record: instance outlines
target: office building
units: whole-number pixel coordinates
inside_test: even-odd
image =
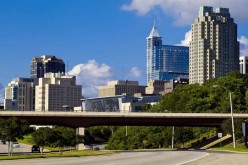
[[[146,63],[147,68],[146,72],[147,78],[147,84],[148,84],[150,80],[169,80],[178,77],[188,77],[188,73],[189,71],[188,67],[189,63],[189,48],[184,46],[163,45],[162,42],[162,38],[158,32],[156,26],[154,25],[149,36],[147,38],[147,65]]]
[[[30,74],[31,78],[37,78],[44,77],[44,74],[47,73],[65,73],[65,65],[62,59],[57,58],[54,56],[46,55],[45,55],[38,57],[34,57],[31,62],[30,69]]]
[[[137,112],[142,111],[145,104],[151,104],[151,105],[159,101],[160,97],[161,96],[154,96],[156,95],[150,96],[141,96],[139,97],[127,95],[116,95],[118,96],[106,97],[102,97],[92,98],[82,99],[82,111],[91,112]]]
[[[176,86],[180,84],[180,85],[184,85],[189,84],[189,78],[181,77],[177,77],[179,78],[172,79],[164,84],[164,92],[165,94],[173,91],[176,87]]]
[[[98,88],[99,90],[99,97],[104,97],[120,95],[124,94],[129,95],[134,95],[136,93],[140,93],[144,94],[146,86],[140,86],[138,82],[138,81],[120,80],[116,81],[111,81],[107,83],[107,86],[102,86]]]
[[[242,74],[248,74],[248,57],[247,56],[243,56],[239,58],[240,72]]]
[[[59,74],[50,73],[44,74],[44,78],[39,78],[38,80],[38,84],[35,88],[36,91],[35,96],[35,107],[36,111],[60,111],[71,110],[74,108],[72,107],[77,107],[81,105],[81,101],[80,100],[82,96],[82,94],[81,85],[76,85],[76,77],[74,76],[64,76],[58,73]]]
[[[35,86],[37,83],[37,79],[31,78],[18,78],[12,80],[5,89],[4,108],[4,109],[9,110],[28,111],[34,111],[35,109]]]
[[[146,90],[146,94],[155,94],[160,95],[158,94],[163,95],[164,93],[164,84],[168,81],[160,80],[150,80],[147,85]]]
[[[228,8],[216,8],[216,12],[213,12],[213,7],[203,6],[200,9],[198,18],[196,18],[191,28],[192,34],[192,38],[190,44],[189,74],[189,84],[199,83],[201,84],[212,78],[217,78],[223,76],[232,71],[239,70],[239,43],[237,40],[237,26],[233,19],[230,15]]]

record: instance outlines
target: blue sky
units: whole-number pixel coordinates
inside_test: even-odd
[[[149,35],[155,19],[159,33],[163,38],[163,44],[187,44],[187,39],[191,36],[185,34],[190,30],[190,26],[198,14],[199,6],[204,5],[219,6],[221,1],[207,0],[176,0],[172,1],[168,0],[63,0],[0,0],[0,55],[1,59],[0,72],[0,102],[3,97],[3,87],[7,85],[13,78],[20,77],[29,77],[29,68],[32,57],[46,54],[55,56],[61,58],[69,65],[68,69],[69,73],[77,76],[77,83],[83,85],[83,95],[88,96],[96,96],[97,92],[97,86],[106,85],[106,81],[121,79],[138,80],[140,84],[145,85],[146,53],[146,37]],[[248,56],[248,21],[247,0],[237,0],[235,1],[222,1],[221,6],[230,8],[231,14],[238,26],[238,37],[241,43],[241,53]]]

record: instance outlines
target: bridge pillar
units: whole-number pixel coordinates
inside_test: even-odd
[[[80,128],[76,128],[76,134],[79,135],[84,135],[85,133],[85,128],[83,127],[78,127]],[[80,143],[76,145],[76,150],[84,150],[84,143]]]

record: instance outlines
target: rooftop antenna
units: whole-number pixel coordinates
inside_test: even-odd
[[[153,27],[156,27],[156,22],[154,18],[154,23]]]
[[[221,0],[219,1],[220,3],[220,8],[221,6]]]

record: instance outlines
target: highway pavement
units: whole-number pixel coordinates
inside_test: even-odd
[[[210,152],[209,155],[201,159],[184,164],[185,165],[247,165],[248,163],[248,153],[241,153],[223,152]]]
[[[24,144],[20,144],[20,147],[13,148],[13,153],[22,153],[26,152],[24,153],[31,152],[31,146],[29,145]],[[7,144],[0,144],[0,154],[7,154],[8,152],[8,142],[5,143]]]
[[[61,165],[95,165],[214,165],[218,164],[231,165],[247,165],[248,159],[248,154],[240,153],[208,151],[159,151],[147,150],[149,151],[132,151],[120,152],[116,154],[111,155],[93,156],[89,156],[75,157],[65,158],[61,157],[61,158],[32,159],[10,160],[6,160],[0,161],[0,165]],[[22,148],[16,149],[21,150]]]
[[[141,152],[123,152],[116,154],[111,155],[95,156],[76,157],[66,158],[58,158],[36,159],[16,160],[0,161],[0,165],[18,165],[22,164],[29,165],[71,165],[71,164],[76,165],[132,165],[172,165],[179,164],[200,158],[204,157],[208,155],[209,154],[205,152],[185,151],[145,151]]]

